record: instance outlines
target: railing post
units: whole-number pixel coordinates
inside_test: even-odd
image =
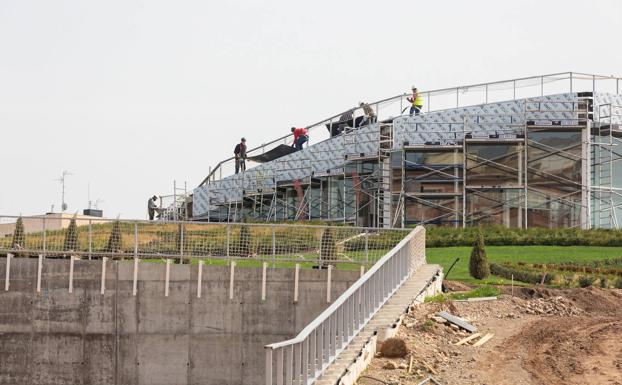
[[[543,97],[544,93],[544,89],[543,91],[544,85],[544,76],[542,76],[540,77],[541,83],[540,81],[541,85],[541,97]]]
[[[134,224],[134,258],[137,258],[138,256],[138,222],[135,221]]]
[[[288,349],[287,354],[285,366],[285,384],[289,385],[292,384],[293,378],[293,365],[294,349],[294,345],[290,345]]]
[[[514,80],[513,83],[513,100],[516,100],[516,80]]]
[[[276,385],[283,385],[284,374],[283,371],[284,365],[283,367],[284,359],[284,348],[280,347],[282,348],[278,348],[277,352],[276,363]]]
[[[592,83],[592,93],[595,93],[596,89],[596,75],[592,75],[593,80]]]
[[[308,381],[309,357],[309,339],[308,336],[301,344],[301,374],[300,385],[307,385]]]
[[[427,109],[429,113],[431,110],[431,95],[429,91],[427,94],[428,104],[427,102],[428,107],[427,105],[428,108]]]
[[[457,87],[456,90],[456,108],[459,108],[459,87]]]
[[[270,348],[266,348],[266,360],[265,364],[266,364],[265,368],[266,372],[266,385],[272,385],[273,381],[272,380],[272,349]]]
[[[487,105],[488,101],[488,89],[489,87],[487,83],[485,86],[485,102]]]
[[[570,93],[574,92],[573,91],[573,74],[574,73],[570,72],[569,81],[570,79]]]

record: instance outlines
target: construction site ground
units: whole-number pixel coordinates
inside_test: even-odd
[[[509,288],[503,288],[503,293],[497,300],[460,302],[426,303],[411,308],[396,337],[404,339],[410,352],[402,358],[375,357],[357,384],[362,385],[395,384],[418,384],[430,375],[441,384],[480,385],[518,385],[522,384],[555,385],[591,384],[622,385],[622,290],[590,288],[578,289],[560,289],[515,287],[513,297]],[[493,337],[479,347],[473,346],[480,337],[457,347],[457,342],[472,334],[433,317],[442,310],[460,317],[477,327],[482,336],[491,333]],[[469,289],[461,284],[448,282],[455,289]]]

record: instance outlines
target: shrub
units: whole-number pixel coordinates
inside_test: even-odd
[[[320,245],[321,243],[320,252],[320,258],[323,262],[324,266],[328,263],[325,261],[332,261],[336,259],[336,247],[337,249],[336,241],[330,226],[327,226],[324,230],[322,235]]]
[[[238,251],[240,256],[247,257],[251,254],[250,252],[251,234],[250,229],[248,225],[245,224],[240,227],[239,239],[238,244]]]
[[[486,240],[487,245],[527,245],[594,246],[622,246],[622,230],[599,229],[585,230],[574,228],[553,229],[543,228],[531,228],[527,229],[509,228],[501,226],[485,226]],[[477,240],[478,229],[473,227],[461,228],[453,228],[437,226],[428,226],[426,234],[426,244],[430,247],[465,246],[471,245]]]
[[[15,231],[14,229],[11,245],[11,249],[18,250],[25,249],[26,245],[25,244],[25,234],[23,222],[21,215],[17,220],[15,226]],[[17,256],[21,256],[21,253],[16,253]]]
[[[383,342],[380,351],[383,357],[392,358],[401,358],[405,357],[408,353],[408,349],[403,339],[397,338],[389,338]]]
[[[542,280],[543,273],[538,273],[516,269],[506,265],[504,266],[498,264],[492,263],[490,266],[490,270],[492,274],[509,279],[513,276],[515,280],[528,283],[539,284]],[[554,276],[551,274],[546,274],[544,281],[545,284],[549,284],[553,280]]]
[[[469,272],[471,276],[477,279],[484,279],[490,275],[490,269],[485,250],[484,237],[481,231],[478,235],[477,240],[472,250],[469,262]]]
[[[622,289],[622,278],[618,278],[614,283],[614,287],[618,289]]]
[[[64,250],[69,251],[76,251],[78,247],[78,232],[75,215],[71,220],[67,229],[65,233],[64,246]]]
[[[120,253],[122,250],[122,243],[121,224],[119,220],[116,220],[112,226],[111,232],[105,251],[111,253]]]
[[[595,280],[595,278],[591,276],[581,276],[579,279],[578,283],[581,288],[586,288],[592,286]]]

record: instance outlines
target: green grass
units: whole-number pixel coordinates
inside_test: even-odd
[[[198,265],[200,259],[204,259],[205,265],[224,266],[229,266],[229,259],[213,258],[191,258],[191,265]],[[249,258],[250,259],[234,259],[236,266],[244,268],[261,268],[264,261],[262,261]],[[265,261],[268,263],[268,267],[273,268],[287,268],[294,269],[296,262],[286,261],[277,261]],[[359,271],[361,265],[357,263],[338,263],[333,267],[337,270]],[[311,269],[317,266],[318,262],[308,262],[300,261],[299,263],[301,269]],[[160,263],[164,264],[166,260],[165,258],[157,259],[150,258],[141,260],[145,262],[156,263]]]
[[[489,262],[503,263],[507,261],[514,262],[522,261],[528,263],[557,263],[566,262],[583,263],[595,260],[622,257],[622,247],[573,246],[487,246],[486,250]],[[456,258],[461,258],[448,275],[449,280],[459,280],[471,283],[506,284],[510,281],[500,277],[492,276],[485,280],[477,280],[471,277],[468,272],[468,261],[472,247],[445,247],[441,248],[428,248],[426,251],[428,263],[442,264],[445,273]]]

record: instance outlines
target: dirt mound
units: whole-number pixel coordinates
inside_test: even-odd
[[[540,287],[524,288],[515,288],[514,293],[515,297],[527,300],[540,299],[563,298],[572,302],[574,306],[589,314],[598,314],[610,316],[617,315],[622,315],[622,308],[620,305],[622,302],[622,290],[618,289],[603,289],[591,287],[587,288],[565,289],[555,289]],[[530,313],[533,314],[541,314],[539,313]]]
[[[406,317],[398,334],[405,342],[410,352],[407,357],[394,359],[396,370],[383,369],[388,359],[380,357],[373,360],[366,373],[390,383],[417,384],[428,375],[432,375],[444,384],[479,385],[552,385],[599,384],[622,385],[622,294],[622,290],[591,288],[581,289],[519,288],[515,287],[516,298],[503,294],[498,300],[433,303],[427,303],[414,307]],[[464,319],[478,328],[480,335],[493,334],[492,338],[481,346],[474,346],[473,342],[455,345],[471,334],[447,324],[435,323],[431,317],[441,310],[445,310]],[[359,385],[377,385],[377,380],[359,379]]]
[[[545,385],[570,384],[582,384],[586,383],[599,384],[622,384],[622,346],[619,342],[622,331],[622,322],[617,319],[600,317],[592,318],[583,317],[575,319],[560,318],[534,322],[527,326],[517,335],[510,338],[505,345],[507,350],[527,357],[522,364],[523,368],[535,378],[534,383]],[[612,380],[618,378],[617,382]]]
[[[443,286],[445,290],[446,291],[450,292],[465,291],[469,291],[473,288],[472,287],[468,285],[461,282],[455,281],[443,281]]]

